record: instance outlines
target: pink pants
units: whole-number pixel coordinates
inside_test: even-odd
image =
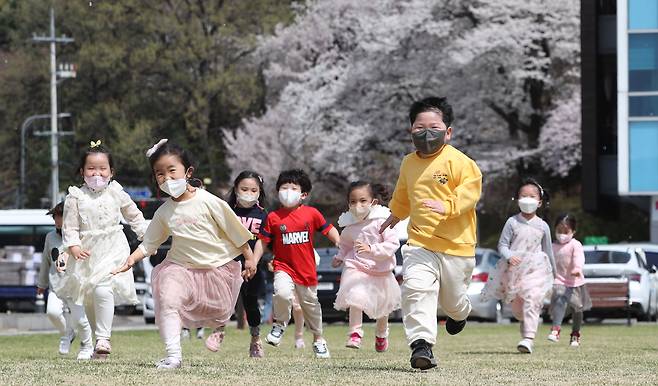
[[[527,338],[534,339],[538,328],[542,306],[542,302],[538,301],[529,301],[517,296],[511,303],[513,316],[522,323],[520,327],[522,338]]]
[[[362,310],[355,307],[349,307],[349,320],[350,334],[354,333],[354,332],[358,333],[360,337],[364,337],[364,333],[362,327],[363,314]],[[380,318],[376,320],[376,337],[384,338],[388,338],[388,314],[387,316]]]

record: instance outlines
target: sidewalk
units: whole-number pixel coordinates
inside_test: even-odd
[[[44,334],[57,333],[50,321],[45,313],[2,313],[0,316],[0,336],[31,334]],[[156,330],[155,324],[146,324],[142,315],[115,315],[112,328],[114,331],[133,330]]]

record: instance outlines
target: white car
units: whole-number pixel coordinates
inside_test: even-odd
[[[639,319],[650,320],[655,320],[658,313],[658,279],[655,269],[647,264],[645,252],[640,245],[632,244],[616,244],[612,245],[606,245],[584,246],[585,264],[583,269],[586,283],[607,282],[613,279],[628,278],[632,313]]]

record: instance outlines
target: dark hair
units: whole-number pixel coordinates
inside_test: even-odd
[[[349,202],[349,197],[352,191],[364,187],[368,187],[369,192],[373,199],[377,199],[380,205],[387,205],[390,198],[390,191],[387,186],[380,184],[373,184],[367,181],[359,180],[351,183],[348,188],[347,197]]]
[[[415,121],[418,114],[425,112],[432,111],[441,113],[443,122],[445,123],[447,127],[450,127],[454,119],[452,107],[447,101],[447,98],[443,97],[429,97],[421,100],[413,102],[409,111],[409,118],[411,126]]]
[[[309,177],[304,170],[300,169],[292,169],[290,170],[286,170],[281,172],[277,179],[276,186],[277,192],[283,184],[290,183],[298,185],[301,187],[301,193],[310,193],[312,186],[311,182]]]
[[[100,144],[93,147],[89,146],[82,155],[79,161],[79,165],[77,171],[83,170],[89,155],[94,154],[101,153],[107,155],[109,165],[112,170],[114,170],[114,165],[112,156],[110,152],[107,148]]]
[[[174,155],[178,157],[184,166],[186,170],[193,166],[193,162],[191,157],[184,149],[179,146],[175,144],[170,142],[166,142],[157,149],[149,158],[150,165],[152,170],[153,170],[154,165],[162,156],[167,155]]]
[[[571,230],[575,232],[577,227],[577,221],[575,217],[568,213],[561,213],[557,218],[555,222],[555,228],[562,224],[567,225]]]
[[[516,198],[518,198],[521,188],[528,185],[532,185],[536,187],[539,193],[540,200],[543,202],[544,209],[549,206],[549,193],[533,178],[526,178],[522,180],[522,181],[517,190]]]
[[[233,207],[237,205],[237,198],[235,192],[240,182],[245,179],[252,178],[256,180],[259,186],[260,193],[258,203],[259,206],[264,207],[266,206],[266,194],[264,188],[264,184],[263,179],[258,173],[249,170],[245,170],[240,173],[234,180],[233,187],[230,192],[228,201],[229,205]]]
[[[59,216],[63,216],[64,205],[64,201],[61,201],[55,206],[47,212],[47,215],[51,215],[54,216],[58,215]]]

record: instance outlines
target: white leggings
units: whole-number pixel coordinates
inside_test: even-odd
[[[112,287],[109,285],[99,285],[94,289],[93,294],[90,298],[85,299],[85,309],[90,322],[93,328],[96,339],[103,339],[110,340],[114,313],[114,296]]]
[[[47,316],[53,325],[58,331],[61,336],[70,335],[72,328],[70,315],[65,308],[64,302],[59,298],[51,290],[48,294],[46,312]]]

